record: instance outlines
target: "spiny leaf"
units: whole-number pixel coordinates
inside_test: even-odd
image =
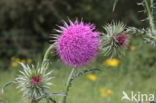
[[[99,71],[101,70],[96,68],[94,69],[87,69],[80,72],[74,74],[71,79],[70,82],[69,87],[73,86],[72,85],[72,81],[77,78],[86,74],[87,73],[95,71]],[[69,88],[68,89],[69,91]]]
[[[52,98],[54,96],[66,96],[65,93],[46,93],[48,94],[44,94],[38,98],[37,99],[38,101],[44,98]]]
[[[43,98],[56,96],[67,96],[63,93],[49,93],[45,94],[39,97],[38,99]]]
[[[115,0],[114,2],[112,11],[114,12],[117,4],[118,2],[118,0]]]
[[[87,69],[77,73],[73,76],[73,79],[77,78],[86,74],[87,73],[95,71],[100,71],[100,69],[96,68],[94,69]]]
[[[15,83],[14,81],[11,81],[5,84],[1,87],[1,92],[4,93],[4,89],[9,86]]]
[[[146,30],[143,28],[144,29],[140,29],[133,27],[128,27],[127,29],[126,27],[126,32],[130,34],[141,35],[145,35],[146,34]]]
[[[50,102],[51,101],[52,103],[56,103],[56,102],[53,98],[48,98]]]
[[[50,93],[49,96],[66,96],[65,93]]]
[[[3,100],[0,100],[0,103],[7,103]]]

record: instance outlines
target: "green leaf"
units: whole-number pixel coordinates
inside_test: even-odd
[[[56,96],[66,96],[65,93],[51,93],[50,92],[49,97]]]
[[[13,82],[15,81],[11,81],[5,84],[1,87],[1,92],[4,93],[4,89],[9,86],[15,83]]]
[[[41,96],[38,98],[36,99],[39,100],[40,100],[44,98],[50,98],[54,96],[66,96],[65,93],[49,93],[45,94]]]
[[[53,98],[48,98],[50,102],[51,101],[52,103],[56,103],[56,102]]]
[[[95,71],[100,71],[100,69],[96,68],[94,69],[87,69],[79,72],[74,75],[73,78],[74,79],[84,75],[87,73]]]

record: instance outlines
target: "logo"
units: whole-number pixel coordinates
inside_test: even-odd
[[[130,94],[127,94],[124,90],[122,93],[123,95],[121,99],[122,100],[135,101],[136,102],[140,101],[141,102],[146,101],[150,102],[148,101],[154,101],[155,99],[155,98],[154,94],[149,94],[138,92],[136,93],[132,91],[131,90]]]

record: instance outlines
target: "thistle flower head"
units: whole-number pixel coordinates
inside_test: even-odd
[[[65,21],[64,26],[59,26],[60,30],[55,30],[57,31],[61,34],[57,39],[57,50],[60,57],[63,62],[75,68],[80,67],[86,64],[93,59],[96,55],[98,51],[100,42],[99,39],[99,35],[100,33],[95,31],[95,26],[92,24],[88,24],[81,21],[82,22],[77,21],[77,20],[73,22],[69,20],[70,23],[68,25]]]
[[[102,49],[106,55],[114,55],[122,53],[123,49],[127,46],[129,37],[128,38],[128,34],[123,30],[125,30],[125,26],[124,24],[119,22],[120,23],[114,23],[106,25],[104,28],[106,32],[104,33],[103,34],[103,38],[102,36],[103,40],[103,49]]]
[[[47,91],[50,85],[52,85],[52,83],[50,83],[50,80],[53,78],[48,76],[50,76],[52,72],[47,72],[48,64],[49,63],[45,63],[41,65],[38,65],[37,67],[26,65],[22,63],[21,64],[21,65],[23,69],[23,70],[19,72],[21,73],[16,79],[18,85],[17,89],[18,87],[22,93],[23,91],[23,96],[33,100],[35,100],[40,97],[48,93],[47,92]]]

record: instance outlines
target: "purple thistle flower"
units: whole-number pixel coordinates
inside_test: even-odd
[[[58,27],[62,30],[55,30],[60,33],[61,33],[61,36],[58,37],[57,44],[57,50],[59,55],[61,59],[64,63],[69,65],[75,68],[81,67],[82,66],[86,64],[92,60],[96,55],[98,51],[100,42],[99,37],[100,32],[93,31],[95,30],[95,26],[92,24],[87,24],[81,21],[82,22],[78,22],[77,20],[74,22],[73,22],[69,20],[70,24],[68,24],[65,22],[64,21],[64,26],[60,26]]]
[[[128,35],[126,34],[118,34],[116,38],[117,41],[116,41],[119,46],[123,47],[127,45],[128,43]]]

